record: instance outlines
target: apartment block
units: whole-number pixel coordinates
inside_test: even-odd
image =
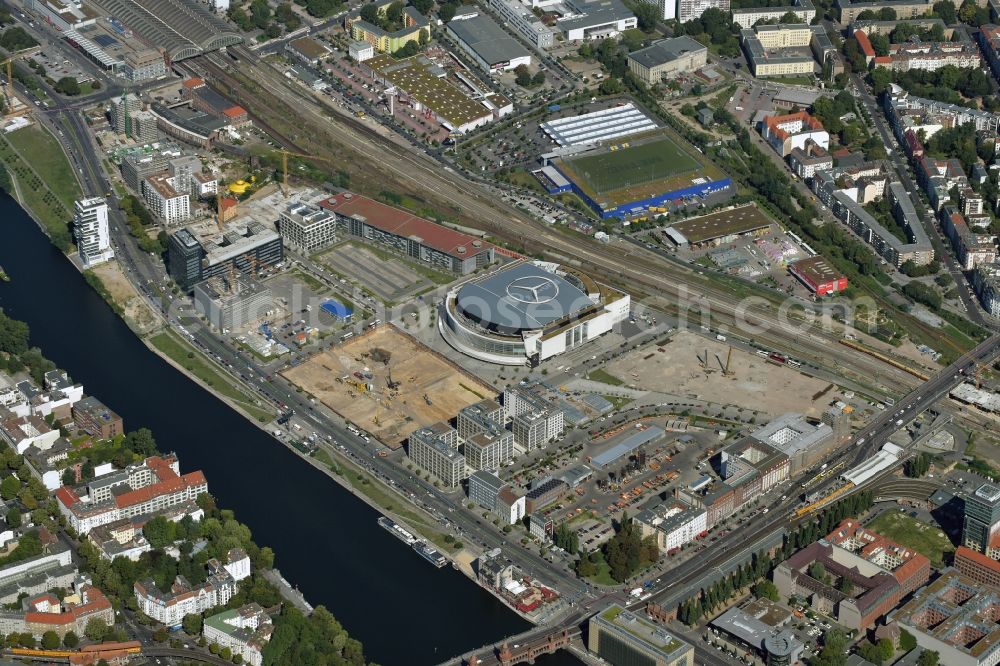
[[[140,610],[152,619],[169,627],[179,627],[187,614],[200,614],[218,606],[227,604],[239,590],[239,583],[218,560],[211,559],[207,564],[209,573],[206,581],[198,585],[191,584],[185,577],[178,575],[167,593],[161,592],[152,579],[138,580],[134,585],[134,592]]]
[[[198,471],[180,475],[176,456],[170,455],[165,457],[155,456],[148,457],[142,463],[95,478],[84,488],[61,487],[55,493],[60,512],[78,534],[86,534],[95,527],[128,518],[164,510],[177,505],[195,501],[200,494],[209,491],[203,472]]]
[[[478,433],[489,431],[504,424],[505,418],[504,408],[492,399],[484,399],[477,403],[468,406],[460,410],[457,419],[457,428],[459,436],[463,439],[467,439]]]
[[[765,117],[761,131],[762,135],[776,152],[783,157],[787,157],[796,148],[805,150],[807,142],[811,142],[815,146],[826,152],[829,148],[829,134],[818,120],[805,111],[778,116],[769,116]]]
[[[76,426],[91,435],[100,439],[111,439],[124,433],[122,418],[93,396],[89,396],[75,403],[72,408],[73,419]]]
[[[187,193],[178,190],[175,186],[176,180],[165,173],[147,177],[143,183],[142,190],[143,196],[152,214],[163,220],[167,225],[176,224],[190,219],[191,214],[189,197]]]
[[[516,0],[488,0],[487,6],[493,11],[518,34],[531,45],[539,49],[545,49],[550,48],[554,45],[556,32],[547,26],[533,13],[529,7]]]
[[[73,222],[73,231],[79,254],[86,269],[109,260],[115,255],[112,248],[108,224],[108,207],[104,197],[92,197],[76,201]]]
[[[866,529],[852,519],[846,519],[827,536],[801,550],[775,568],[772,578],[782,596],[802,595],[809,600],[813,608],[834,618],[847,628],[862,631],[869,629],[881,618],[897,606],[902,599],[926,583],[930,574],[930,562],[925,556]],[[810,572],[814,563],[823,564],[824,580],[813,578]]]
[[[450,442],[453,438],[439,433],[443,430],[453,430],[446,424],[441,424],[436,427],[427,427],[421,428],[411,433],[408,439],[408,454],[417,466],[434,475],[447,488],[456,488],[460,486],[463,479],[467,477],[465,459]]]
[[[644,510],[637,515],[635,520],[640,525],[643,537],[654,535],[661,551],[669,553],[677,550],[690,543],[707,531],[707,511],[703,508],[693,506],[678,499],[668,499],[667,501]]]
[[[994,264],[997,258],[996,236],[988,234],[973,233],[962,214],[952,206],[946,205],[940,211],[939,218],[942,229],[951,242],[959,263],[964,271],[970,271],[982,264],[990,265]]]
[[[932,12],[932,0],[876,0],[856,2],[849,0],[837,0],[836,6],[839,11],[841,25],[847,25],[856,21],[862,12],[871,11],[878,14],[881,9],[891,9],[896,13],[896,20],[913,19],[928,15]]]
[[[777,21],[783,18],[789,12],[794,13],[800,23],[811,24],[816,15],[815,7],[810,0],[794,0],[791,4],[779,6],[751,7],[732,10],[733,23],[743,29],[751,28],[760,21]]]
[[[258,603],[251,603],[236,609],[232,609],[206,617],[204,621],[203,636],[206,642],[210,644],[214,643],[223,648],[229,648],[233,655],[240,655],[245,663],[251,666],[262,666],[262,651],[273,633],[273,625],[270,617]]]

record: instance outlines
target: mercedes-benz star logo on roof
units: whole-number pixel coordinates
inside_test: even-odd
[[[538,276],[524,276],[509,283],[506,290],[509,297],[516,301],[529,304],[539,304],[546,303],[556,298],[559,292],[558,285],[549,278]]]

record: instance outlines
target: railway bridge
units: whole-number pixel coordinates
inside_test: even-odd
[[[514,637],[508,638],[498,645],[484,647],[442,663],[440,666],[513,666],[517,664],[533,664],[538,657],[547,654],[551,654],[561,649],[567,649],[573,640],[581,635],[581,631],[574,623],[568,626],[564,622],[560,627],[535,628]]]

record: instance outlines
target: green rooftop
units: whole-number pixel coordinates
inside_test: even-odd
[[[672,654],[686,645],[684,642],[674,637],[663,628],[635,613],[631,613],[635,621],[627,622],[619,618],[625,609],[617,604],[608,608],[600,614],[600,618],[609,624],[628,633],[643,643],[668,655]],[[669,638],[666,642],[663,637]]]

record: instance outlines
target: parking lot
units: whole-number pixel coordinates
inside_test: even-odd
[[[354,310],[354,305],[342,296],[338,295],[331,296],[331,290],[317,288],[315,284],[311,286],[295,271],[274,276],[265,282],[273,293],[277,314],[268,322],[273,338],[290,348],[302,347],[345,327],[348,323],[334,317],[320,307],[325,299],[332,297]]]
[[[54,48],[45,49],[43,48],[30,58],[44,67],[46,77],[56,81],[65,77],[70,77],[76,79],[81,84],[94,80],[92,76],[75,65],[72,61],[63,58],[60,52]]]
[[[394,303],[427,291],[434,288],[436,284],[447,282],[450,276],[428,269],[421,271],[404,259],[368,247],[358,242],[347,241],[314,258],[351,283],[361,285],[368,289],[380,300],[385,303]],[[439,279],[436,283],[427,276],[432,274]]]

